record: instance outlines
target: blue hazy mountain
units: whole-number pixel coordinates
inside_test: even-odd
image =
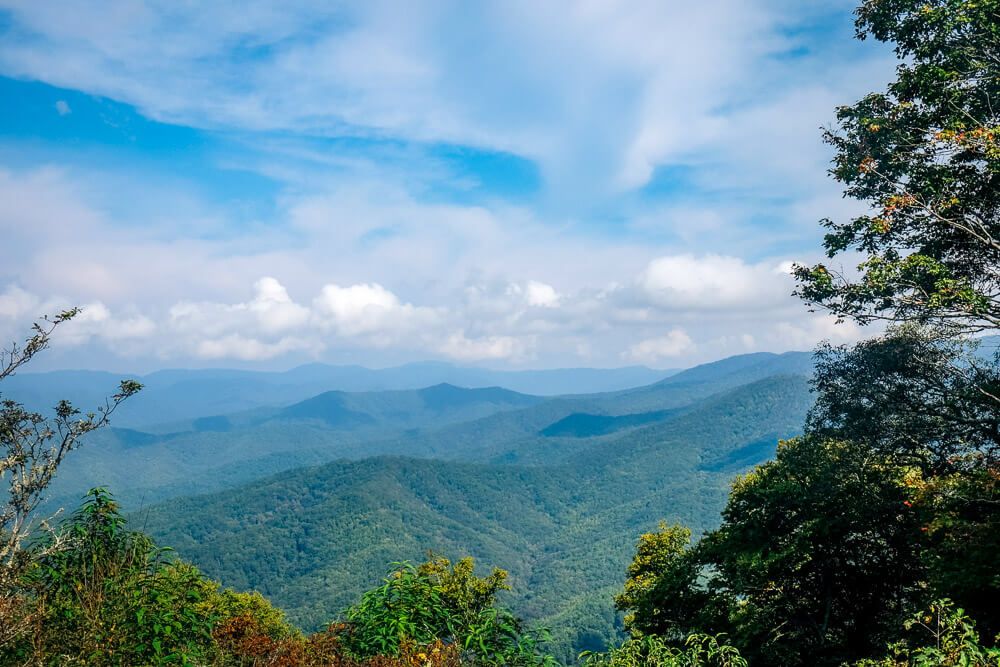
[[[673,371],[656,370],[639,366],[611,369],[570,369],[503,371],[461,367],[443,363],[425,362],[384,369],[318,364],[309,364],[283,372],[266,372],[235,370],[165,370],[143,375],[120,375],[98,371],[56,371],[44,373],[22,373],[4,380],[3,395],[24,403],[33,409],[45,410],[64,397],[85,410],[99,406],[123,378],[140,380],[146,388],[121,408],[114,421],[118,426],[140,428],[267,407],[287,406],[327,391],[363,392],[416,389],[445,384],[468,388],[498,387],[541,396],[614,391],[649,384],[669,376]]]

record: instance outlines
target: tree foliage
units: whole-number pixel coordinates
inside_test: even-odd
[[[382,585],[365,593],[357,604],[348,609],[344,616],[345,624],[340,632],[344,645],[350,653],[362,658],[378,655],[396,655],[409,643],[424,645],[439,639],[457,645],[470,664],[495,665],[553,665],[552,659],[538,651],[545,634],[527,630],[519,619],[506,610],[495,606],[495,594],[505,587],[506,572],[495,570],[484,579],[474,576],[474,561],[469,557],[453,565],[445,558],[433,557],[418,567],[403,562],[387,576]]]
[[[807,419],[808,431],[830,437],[855,439],[880,454],[917,467],[927,473],[942,473],[982,465],[995,466],[1000,445],[1000,368],[994,360],[978,355],[974,343],[949,336],[947,331],[908,325],[891,329],[886,335],[864,341],[852,347],[823,345],[818,349],[816,372],[812,382],[817,400]]]
[[[828,230],[823,246],[831,258],[852,250],[864,255],[856,277],[827,264],[796,267],[801,295],[810,302],[864,323],[876,319],[946,323],[971,329],[1000,327],[1000,104],[1000,4],[995,0],[864,0],[857,12],[857,36],[892,43],[900,60],[896,79],[885,92],[870,94],[857,103],[837,109],[838,127],[826,133],[826,139],[837,151],[831,174],[845,186],[845,195],[870,206],[870,212],[845,222],[823,221]]]
[[[852,441],[825,440],[809,436],[782,443],[775,459],[736,481],[721,525],[702,545],[705,561],[718,570],[718,585],[739,600],[733,612],[740,643],[753,646],[767,664],[834,664],[865,655],[884,643],[890,629],[897,626],[911,599],[919,593],[919,527],[904,480],[905,470]]]
[[[856,667],[1000,667],[1000,649],[986,647],[982,643],[973,621],[962,608],[958,608],[948,598],[932,603],[927,610],[919,612],[905,622],[905,629],[914,633],[909,639],[894,643],[889,646],[890,655],[880,660],[868,659],[857,662]]]
[[[640,536],[634,557],[628,568],[624,590],[615,599],[616,608],[625,613],[624,623],[627,630],[635,636],[654,635],[682,640],[692,628],[708,629],[713,625],[709,618],[714,599],[698,583],[702,565],[696,552],[691,549],[691,530],[679,525],[667,525],[661,522],[658,531]]]
[[[26,582],[41,613],[30,641],[31,654],[48,657],[51,663],[125,665],[148,664],[191,664],[204,657],[204,647],[209,643],[215,614],[203,605],[205,592],[200,573],[190,565],[165,561],[165,554],[144,534],[129,530],[115,502],[104,489],[93,489],[82,506],[45,542],[38,547]]]
[[[747,662],[736,648],[726,643],[723,636],[692,634],[685,639],[680,647],[656,635],[648,635],[631,639],[605,653],[586,653],[582,655],[584,667],[747,667]]]
[[[97,411],[84,414],[64,399],[57,404],[51,418],[26,409],[23,405],[10,399],[0,400],[0,485],[7,487],[0,499],[0,647],[13,640],[32,618],[24,612],[19,584],[31,561],[23,545],[37,528],[47,529],[47,524],[35,522],[35,512],[64,457],[80,445],[84,436],[107,425],[112,414],[122,402],[139,391],[142,385],[134,381],[122,381],[118,390]],[[79,314],[79,309],[72,309],[35,323],[29,336],[22,345],[15,344],[0,353],[0,381],[11,376],[49,346],[54,330]],[[47,549],[54,553],[58,550],[60,538],[49,540]]]

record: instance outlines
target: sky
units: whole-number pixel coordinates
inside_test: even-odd
[[[822,257],[820,218],[844,218],[861,211],[827,175],[832,153],[820,134],[835,121],[835,109],[887,84],[896,64],[886,45],[854,39],[853,2],[788,0],[412,2],[294,2],[0,1],[0,342],[23,338],[32,319],[77,304],[84,312],[62,328],[36,368],[94,368],[138,372],[167,367],[285,368],[311,361],[386,366],[425,359],[502,368],[651,366],[672,369],[745,352],[809,349],[820,341],[851,342],[867,332],[810,311],[794,296],[789,266]]]

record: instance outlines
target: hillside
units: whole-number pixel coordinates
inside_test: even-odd
[[[405,434],[416,428],[467,421],[496,413],[541,404],[545,399],[498,388],[467,389],[443,384],[416,390],[348,393],[336,391],[326,392],[284,408],[265,408],[228,415],[218,415],[175,424],[179,430],[159,434],[116,427],[96,435],[63,471],[53,490],[59,502],[80,494],[97,479],[117,489],[123,501],[134,503],[230,487],[295,467],[347,457],[355,458],[392,452],[388,447],[376,444],[391,435]]]
[[[257,587],[289,610],[294,620],[308,627],[320,626],[379,577],[387,562],[420,559],[428,549],[451,555],[469,552],[485,563],[501,563],[512,571],[517,612],[552,627],[564,656],[616,637],[620,629],[610,607],[610,596],[619,584],[636,534],[663,519],[682,521],[700,530],[715,525],[732,474],[772,455],[777,439],[797,433],[811,399],[802,376],[777,376],[722,392],[650,424],[630,424],[624,431],[595,437],[551,437],[533,423],[531,436],[504,445],[516,459],[551,462],[529,466],[381,457],[301,469],[215,495],[178,499],[143,513],[143,520],[152,533],[215,576],[238,587]],[[550,425],[573,404],[558,401]],[[521,412],[537,418],[542,404]]]
[[[696,403],[722,391],[778,373],[798,371],[812,361],[806,353],[744,355],[690,369],[656,384],[615,392],[547,398],[522,394],[497,387],[470,389],[442,384],[415,390],[356,392],[324,392],[287,406],[264,407],[234,413],[177,421],[165,428],[148,430],[114,428],[91,436],[91,445],[81,450],[59,476],[51,494],[53,506],[70,504],[98,480],[116,490],[120,498],[132,507],[175,497],[230,488],[304,465],[313,465],[344,458],[354,459],[382,455],[400,455],[480,462],[539,464],[556,462],[577,452],[588,438],[614,437],[645,424],[669,420]],[[599,430],[566,438],[554,424],[564,419],[574,422],[616,417]]]

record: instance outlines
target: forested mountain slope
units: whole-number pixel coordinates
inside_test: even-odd
[[[551,625],[565,655],[616,636],[619,628],[609,601],[624,576],[623,568],[637,533],[654,527],[659,519],[680,520],[701,530],[716,523],[733,472],[770,457],[777,439],[797,433],[811,399],[803,376],[777,376],[738,387],[663,416],[663,420],[596,437],[550,437],[541,432],[576,403],[552,402],[559,408],[550,414],[538,411],[549,402],[518,412],[547,417],[530,423],[531,436],[486,449],[478,458],[485,460],[507,447],[506,456],[536,462],[530,466],[382,457],[301,469],[215,495],[178,499],[143,513],[145,525],[156,537],[222,580],[239,587],[256,587],[290,610],[294,620],[315,628],[379,578],[387,562],[422,559],[428,549],[450,554],[469,553],[489,563],[502,563],[511,570],[517,593],[515,609],[531,619]]]
[[[270,407],[176,422],[161,433],[117,428],[92,435],[91,445],[81,450],[61,473],[52,491],[53,504],[70,505],[97,480],[111,487],[129,507],[173,497],[230,488],[299,466],[318,464],[342,458],[356,459],[380,455],[400,455],[484,462],[537,464],[555,462],[580,450],[587,438],[613,437],[636,427],[671,419],[706,397],[769,375],[799,371],[810,361],[807,353],[761,354],[735,357],[691,369],[653,385],[619,392],[548,398],[526,395],[495,387],[471,389],[442,384],[421,389],[378,392],[325,392],[286,407]],[[564,419],[587,422],[590,415],[623,417],[589,433],[565,434],[544,430]]]

